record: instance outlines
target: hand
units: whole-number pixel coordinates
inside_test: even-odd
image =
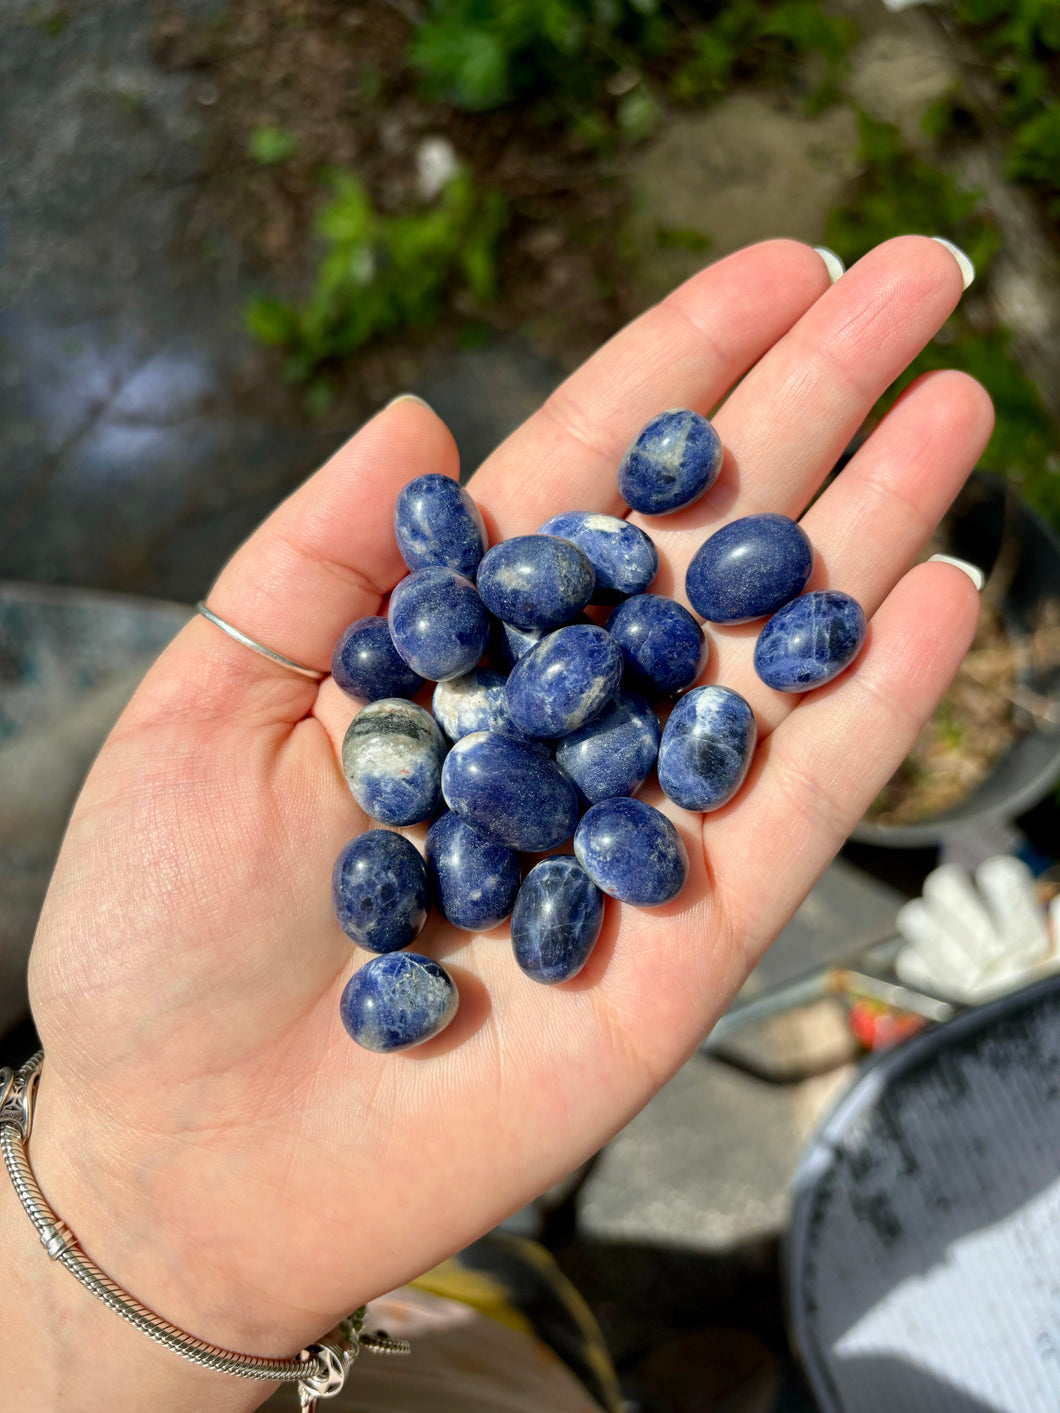
[[[76,808],[43,913],[30,967],[32,1004],[47,1055],[31,1154],[45,1194],[106,1272],[167,1318],[207,1340],[250,1352],[289,1355],[363,1301],[412,1277],[486,1230],[607,1142],[689,1056],[898,764],[954,674],[976,627],[978,600],[969,578],[942,563],[909,568],[983,449],[992,425],[990,402],[976,383],[954,371],[920,378],[821,497],[809,504],[874,401],[943,323],[962,293],[959,268],[940,244],[909,236],[875,249],[831,289],[820,256],[796,242],[770,241],[707,268],[605,346],[487,461],[470,486],[496,540],[535,529],[561,508],[623,513],[614,478],[622,449],[645,421],[667,406],[712,410],[727,453],[718,486],[689,510],[645,524],[663,554],[656,592],[682,597],[685,564],[710,530],[738,515],[769,510],[803,517],[819,559],[812,584],[850,591],[872,617],[868,646],[848,674],[802,700],[765,689],[750,666],[757,626],[713,630],[707,677],[743,692],[757,713],[761,742],[749,781],[730,807],[703,817],[664,804],[689,848],[690,883],[673,905],[651,912],[608,903],[603,935],[583,974],[558,990],[534,985],[514,965],[504,929],[474,938],[433,917],[416,947],[446,961],[459,985],[462,1007],[449,1030],[418,1052],[382,1057],[355,1047],[338,1021],[341,987],[360,961],[332,916],[328,877],[338,849],[365,824],[343,780],[337,752],[355,708],[328,679],[319,688],[237,645],[200,618],[188,625],[149,674],[103,749]],[[431,470],[457,476],[457,453],[448,431],[427,407],[406,400],[380,413],[272,516],[229,563],[208,598],[216,612],[281,653],[324,670],[342,627],[379,607],[404,570],[390,529],[394,495],[408,479]],[[253,1406],[264,1390],[240,1384],[224,1406]],[[88,1298],[60,1271],[71,1304]],[[119,1325],[105,1310],[96,1334]]]

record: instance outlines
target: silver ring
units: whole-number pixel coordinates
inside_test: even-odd
[[[273,662],[308,679],[318,682],[329,676],[327,672],[320,671],[297,663],[251,638],[238,629],[215,614],[203,600],[196,604],[197,612],[237,642]]]

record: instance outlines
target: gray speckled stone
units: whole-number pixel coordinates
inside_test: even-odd
[[[355,800],[368,815],[388,825],[401,826],[429,819],[439,804],[442,766],[446,752],[445,739],[430,713],[405,699],[385,699],[366,706],[352,721],[343,741],[342,754],[344,774]]]

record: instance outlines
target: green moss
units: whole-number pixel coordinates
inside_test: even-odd
[[[266,166],[279,165],[294,156],[299,148],[299,141],[296,134],[278,125],[264,124],[253,128],[248,141],[248,149],[252,157],[259,165]]]

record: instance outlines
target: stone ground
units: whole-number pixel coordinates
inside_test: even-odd
[[[188,603],[199,597],[227,555],[269,508],[321,460],[336,438],[280,409],[265,363],[240,332],[238,310],[248,288],[237,260],[221,241],[210,259],[190,258],[181,241],[187,193],[202,173],[212,93],[194,73],[163,74],[150,58],[151,8],[130,0],[70,5],[59,33],[47,30],[37,0],[8,0],[0,13],[0,503],[0,579],[117,590]],[[564,1207],[550,1217],[553,1243],[603,1319],[614,1348],[677,1411],[698,1409],[718,1367],[729,1368],[726,1409],[770,1408],[785,1378],[776,1260],[789,1176],[806,1137],[835,1090],[833,1078],[777,1087],[697,1056],[604,1153],[581,1187],[578,1230],[563,1230]],[[678,118],[630,166],[642,219],[706,230],[712,257],[769,234],[820,240],[825,215],[856,168],[854,122],[846,107],[810,120],[759,95],[737,94],[706,114]],[[39,811],[32,826],[8,803],[5,838],[31,839],[40,857],[7,855],[8,876],[21,872],[17,922],[8,924],[8,949],[22,946],[77,776],[129,686],[118,670],[35,756],[39,774],[9,752],[5,799]],[[467,466],[475,465],[555,385],[558,367],[515,338],[418,368],[413,384],[452,425]],[[915,129],[917,114],[949,86],[956,59],[922,13],[891,16],[867,0],[857,10],[871,21],[855,67],[854,94],[871,112]],[[833,875],[830,901],[815,894],[793,935],[790,971],[809,963],[831,926],[839,939],[864,927],[867,905],[847,875]],[[1007,316],[1048,364],[1039,287],[1018,251],[1006,282]],[[654,298],[699,261],[670,250],[645,270],[642,298]],[[222,0],[182,0],[187,9],[209,16]],[[874,893],[875,923],[894,905]],[[57,719],[70,711],[61,694],[51,703]]]

